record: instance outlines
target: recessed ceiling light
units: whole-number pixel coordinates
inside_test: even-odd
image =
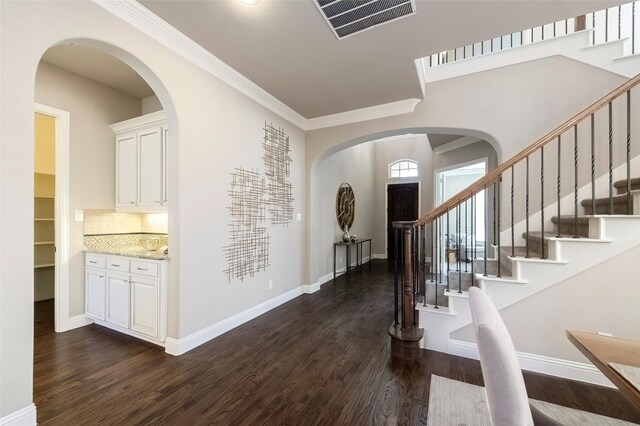
[[[239,0],[242,4],[250,6],[253,6],[257,4],[261,0]]]

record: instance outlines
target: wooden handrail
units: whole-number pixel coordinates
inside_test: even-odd
[[[468,187],[464,189],[439,206],[430,211],[414,223],[415,226],[423,225],[431,222],[435,219],[471,197],[482,190],[491,186],[499,177],[503,173],[536,151],[591,115],[621,95],[627,92],[640,83],[640,73],[601,98],[536,141],[500,165],[495,169]]]

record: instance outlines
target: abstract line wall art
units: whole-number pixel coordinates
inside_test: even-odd
[[[263,146],[264,150],[263,156],[265,168],[265,174],[267,178],[267,200],[269,213],[270,223],[274,225],[286,225],[292,221],[293,215],[293,204],[292,185],[290,179],[292,159],[290,155],[290,147],[288,135],[280,128],[275,128],[272,124],[268,125],[265,121]]]
[[[259,172],[236,168],[232,176],[231,188],[228,192],[231,198],[231,203],[228,208],[231,216],[230,244],[224,248],[226,256],[228,267],[224,272],[228,275],[229,281],[233,278],[243,281],[246,276],[253,277],[257,272],[266,270],[269,265],[269,235],[265,226],[260,226],[266,222],[265,207],[265,179]]]

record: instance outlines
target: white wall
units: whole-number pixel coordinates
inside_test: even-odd
[[[153,112],[161,111],[163,108],[161,103],[157,96],[153,95],[142,99],[142,113],[143,115],[152,113]]]
[[[432,173],[432,158],[434,154],[428,141],[426,135],[414,135],[391,140],[375,142],[375,179],[374,183],[375,199],[375,208],[373,212],[375,227],[373,242],[373,253],[387,256],[387,247],[386,243],[387,233],[387,218],[386,214],[387,202],[387,185],[408,182],[420,182],[420,197],[419,215],[424,214],[432,205],[433,182]],[[418,163],[418,178],[389,178],[388,165],[402,159],[409,159]]]
[[[54,44],[69,41],[100,48],[124,61],[145,78],[159,98],[168,116],[170,147],[169,172],[169,232],[171,239],[168,334],[171,338],[180,339],[303,284],[303,224],[310,219],[305,215],[304,132],[239,92],[92,2],[0,2],[1,67],[0,72],[0,238],[0,376],[0,417],[29,406],[32,401],[33,339],[33,249],[32,243],[33,181],[33,120],[34,84],[38,62],[45,51]],[[295,212],[303,214],[303,221],[271,229],[270,268],[252,279],[229,284],[223,271],[226,265],[222,247],[227,244],[229,215],[227,210],[230,175],[235,167],[262,168],[263,129],[265,121],[281,127],[290,135],[293,161],[291,168]],[[86,202],[100,204],[102,194]],[[268,279],[274,280],[274,290],[267,290]]]
[[[341,240],[342,232],[339,227],[336,217],[336,196],[338,188],[342,182],[349,183],[354,191],[355,201],[355,217],[350,233],[355,234],[362,238],[373,238],[374,232],[373,220],[374,204],[374,143],[366,143],[339,152],[327,158],[320,166],[321,187],[318,220],[314,225],[321,230],[319,239],[316,243],[320,248],[321,252],[319,268],[322,276],[333,272],[333,243]],[[336,252],[336,269],[339,270],[346,265],[346,257],[344,249],[340,246]],[[352,252],[351,263],[355,263],[355,248]]]
[[[501,311],[501,314],[514,341],[515,348],[519,351],[586,363],[586,358],[568,341],[565,330],[609,332],[621,337],[640,340],[640,308],[640,288],[637,284],[637,270],[628,266],[635,263],[640,255],[640,247],[636,247],[619,256],[572,277]],[[475,342],[472,325],[451,333],[452,339]]]
[[[84,314],[84,282],[83,223],[74,221],[73,212],[76,210],[113,208],[115,197],[115,141],[113,133],[107,125],[141,115],[141,100],[41,61],[38,67],[35,83],[35,98],[36,102],[70,112],[69,210],[71,214],[68,220],[70,252],[69,301],[70,316]]]

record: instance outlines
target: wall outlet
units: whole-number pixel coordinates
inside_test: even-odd
[[[270,280],[268,282],[268,289],[271,290],[273,289],[273,282],[274,281]]]
[[[302,215],[301,213],[297,213],[296,216],[296,221],[300,222],[301,220],[302,222]]]
[[[75,210],[75,220],[78,221],[83,221],[84,219],[84,217],[83,210]]]

